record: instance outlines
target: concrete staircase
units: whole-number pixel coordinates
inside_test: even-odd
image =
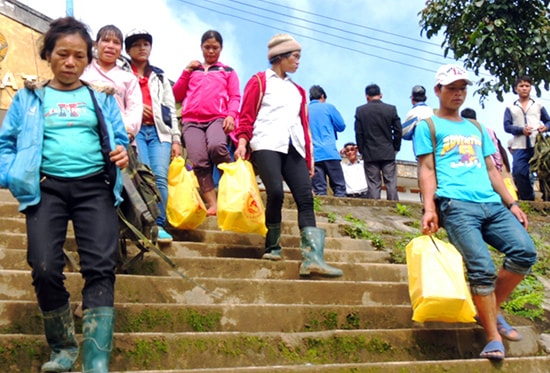
[[[333,265],[343,269],[345,277],[335,279],[299,278],[298,270],[300,264],[299,235],[292,203],[288,202],[285,209],[282,243],[284,261],[270,262],[260,260],[263,237],[219,231],[214,218],[209,218],[198,230],[174,232],[176,241],[161,249],[175,262],[182,277],[153,253],[149,253],[126,273],[118,275],[116,286],[116,325],[110,369],[121,372],[456,372],[550,372],[550,357],[541,354],[536,332],[526,321],[514,319],[525,338],[522,342],[505,343],[508,357],[503,364],[493,364],[477,357],[485,342],[483,330],[478,325],[432,324],[420,325],[412,322],[405,265],[389,264],[389,253],[375,249],[368,240],[355,240],[343,235],[343,218],[329,224],[326,214],[318,216],[319,226],[327,230],[325,259]],[[38,372],[49,354],[25,256],[26,241],[24,217],[17,212],[17,204],[7,191],[0,189],[0,372]],[[380,201],[364,201],[326,198],[322,207],[343,216],[350,212],[367,216],[370,229],[387,235],[397,231],[414,231],[412,218],[396,215],[394,205]],[[68,266],[66,283],[76,309],[80,301],[81,275]],[[71,235],[65,246],[77,262],[76,245]],[[81,322],[77,317],[77,333],[81,332]]]

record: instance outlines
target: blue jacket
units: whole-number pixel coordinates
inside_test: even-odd
[[[20,202],[19,211],[23,211],[28,207],[38,204],[41,198],[40,189],[40,169],[42,158],[44,123],[43,108],[44,86],[26,87],[17,92],[0,128],[0,187],[9,188],[14,197]],[[100,140],[107,173],[114,192],[116,207],[122,200],[121,193],[123,185],[120,170],[109,159],[109,152],[119,145],[128,146],[128,138],[121,115],[114,96],[95,91],[89,88],[93,94],[97,103],[96,109],[99,125]]]
[[[310,129],[313,142],[314,158],[315,162],[331,160],[341,160],[341,156],[336,146],[337,132],[341,132],[345,130],[345,123],[340,113],[332,104],[325,102],[321,102],[318,100],[311,100],[309,107],[309,113]]]

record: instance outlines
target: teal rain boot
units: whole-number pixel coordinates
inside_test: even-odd
[[[340,269],[332,267],[325,263],[324,260],[325,230],[314,227],[306,227],[301,230],[301,243],[302,261],[299,272],[301,276],[307,276],[313,274],[329,277],[338,277],[343,275],[343,271]]]
[[[267,227],[268,229],[266,237],[265,246],[265,251],[262,257],[262,259],[277,261],[282,259],[281,253],[282,251],[280,244],[281,224],[277,224],[275,225],[268,225]]]
[[[86,309],[83,313],[83,323],[82,328],[83,332],[82,355],[82,373],[108,373],[108,369],[112,345],[114,321],[114,307],[99,307],[97,308]]]
[[[78,356],[79,348],[75,335],[74,321],[69,302],[56,310],[43,312],[43,316],[45,329],[45,333],[48,344],[52,351],[50,356],[50,360],[42,365],[41,372],[67,372],[71,371]]]

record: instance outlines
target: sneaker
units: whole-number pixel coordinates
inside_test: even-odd
[[[173,240],[173,238],[163,227],[159,226],[158,229],[158,241],[166,243],[167,242],[172,242]]]

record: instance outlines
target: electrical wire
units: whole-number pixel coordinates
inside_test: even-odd
[[[410,37],[374,28],[359,24],[354,23],[347,21],[340,20],[336,18],[326,16],[316,13],[307,11],[300,9],[266,0],[256,0],[258,1],[287,9],[288,9],[321,18],[337,22],[342,23],[348,26],[352,26],[376,32],[409,40],[434,46],[440,47],[440,45],[436,43],[420,39]],[[238,1],[228,0],[234,2]]]
[[[414,65],[369,53],[363,51],[358,49],[351,48],[338,44],[306,35],[296,33],[292,33],[297,36],[298,36],[332,46],[362,54],[368,56],[409,67],[429,72],[435,72],[435,70],[426,68],[420,66]],[[177,0],[182,3],[183,3],[219,14],[239,19],[265,27],[276,28],[273,26],[269,25],[236,15],[217,10],[201,5],[195,3],[195,2],[184,0]],[[441,62],[437,62],[432,60],[427,61],[441,65]],[[416,59],[420,59],[417,55],[408,55]],[[396,53],[403,55],[403,53],[392,51]],[[359,42],[363,45],[367,45],[367,44]],[[376,48],[382,48],[377,46],[376,46]],[[287,22],[279,21],[285,23]],[[291,25],[294,26],[298,25]]]

